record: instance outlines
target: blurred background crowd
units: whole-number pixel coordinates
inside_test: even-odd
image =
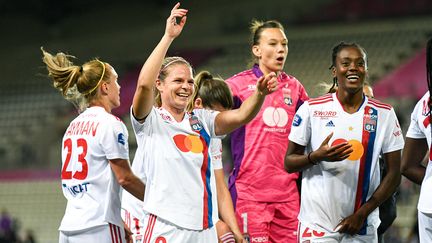
[[[65,1],[43,0],[12,1],[0,0],[0,54],[0,199],[1,219],[0,242],[57,242],[58,234],[57,229],[66,204],[60,188],[61,140],[63,133],[76,111],[52,86],[42,65],[40,47],[53,52],[64,51],[83,58],[75,61],[80,64],[93,57],[100,57],[116,67],[122,89],[122,105],[113,112],[123,118],[126,125],[130,128],[129,111],[140,67],[158,41],[164,28],[167,13],[175,1],[165,0],[142,1],[138,0],[119,1],[107,0],[103,1],[87,0]],[[425,41],[432,36],[432,3],[428,0],[372,0],[356,1],[328,0],[277,0],[267,1],[191,0],[182,2],[182,7],[188,9],[188,26],[172,47],[169,54],[182,56],[191,61],[196,71],[207,70],[226,78],[245,69],[250,56],[250,46],[248,42],[248,26],[252,19],[265,20],[276,19],[284,25],[289,42],[289,55],[284,70],[301,81],[312,98],[327,92],[316,85],[323,82],[331,83],[330,63],[331,48],[341,41],[355,41],[368,51],[369,75],[368,80],[374,88],[376,98],[394,106],[405,134],[415,102],[426,92]],[[393,243],[404,242],[415,242],[416,206],[419,188],[404,178],[399,188],[398,203],[398,217],[385,237]],[[130,148],[132,159],[136,148],[136,143],[130,129]],[[230,172],[231,162],[228,156],[224,156],[226,175]]]

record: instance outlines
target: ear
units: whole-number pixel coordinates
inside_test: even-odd
[[[332,66],[331,70],[332,72],[332,76],[335,77],[336,77],[336,67]]]
[[[159,90],[160,93],[162,90],[162,83],[160,79],[157,79],[155,83],[156,88]]]
[[[197,108],[203,108],[202,103],[202,99],[200,98],[196,98],[194,102],[194,107]]]
[[[258,45],[254,45],[253,47],[252,45],[252,52],[254,55],[255,56],[258,58],[261,58],[261,50],[259,46]]]
[[[102,94],[107,94],[108,92],[109,87],[108,89],[108,83],[106,82],[102,82],[99,88]]]

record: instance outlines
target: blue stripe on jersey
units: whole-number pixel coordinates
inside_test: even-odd
[[[358,175],[363,177],[363,182],[361,190],[362,190],[361,197],[361,206],[366,202],[369,189],[370,181],[370,177],[372,166],[372,160],[374,149],[374,145],[376,134],[376,128],[378,124],[378,111],[368,105],[365,109],[365,113],[363,123],[362,137],[367,138],[368,136],[365,156],[365,161],[363,175]],[[375,129],[367,131],[365,124],[369,120],[374,120]],[[368,232],[366,232],[367,223],[367,219],[366,219],[360,230],[359,235],[364,235]],[[366,141],[362,141],[363,145],[366,145],[365,143]],[[368,114],[369,119],[365,118]],[[370,134],[364,134],[368,132]]]
[[[204,142],[205,142],[204,146],[203,155],[203,165],[204,167],[207,162],[207,167],[205,173],[205,185],[204,197],[207,190],[207,202],[203,202],[207,204],[207,212],[204,212],[203,217],[204,217],[203,222],[203,226],[204,228],[208,228],[213,227],[212,215],[213,211],[212,198],[212,193],[210,184],[211,172],[211,157],[209,153],[210,137],[206,131],[204,130],[206,129],[201,129],[199,133],[200,133],[200,139]]]

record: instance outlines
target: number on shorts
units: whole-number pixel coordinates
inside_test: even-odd
[[[315,230],[312,230],[312,231],[307,227],[306,226],[304,233],[303,231],[302,237],[306,238],[311,237],[312,237],[312,235],[315,237],[323,237],[325,234],[325,232],[319,232]]]
[[[80,147],[82,148],[82,152],[78,155],[78,162],[81,163],[81,170],[79,171],[75,171],[73,175],[72,176],[72,171],[68,171],[67,169],[69,165],[72,155],[73,148],[72,139],[69,138],[64,141],[63,147],[68,150],[67,151],[66,159],[63,166],[61,176],[62,179],[71,179],[73,178],[79,180],[83,180],[87,177],[88,171],[88,164],[85,158],[87,154],[87,143],[85,139],[81,138],[77,139],[77,148]]]
[[[155,243],[166,243],[167,242],[165,238],[162,236],[160,236],[156,238]]]

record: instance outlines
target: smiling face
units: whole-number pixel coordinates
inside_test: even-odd
[[[191,67],[183,63],[179,62],[171,65],[167,67],[167,75],[164,80],[156,80],[156,86],[160,93],[162,102],[162,107],[167,110],[178,114],[184,112],[189,101],[194,91],[194,81],[192,77],[192,71]]]
[[[366,54],[362,50],[357,47],[351,46],[342,48],[336,56],[335,65],[332,69],[333,78],[336,77],[338,83],[339,91],[345,91],[351,93],[363,92],[363,86],[364,80],[367,74],[366,58]]]
[[[261,33],[260,39],[258,44],[252,47],[253,54],[259,59],[258,63],[260,68],[265,75],[271,72],[278,72],[282,70],[288,54],[288,41],[284,33],[281,29],[277,28],[265,28]]]

